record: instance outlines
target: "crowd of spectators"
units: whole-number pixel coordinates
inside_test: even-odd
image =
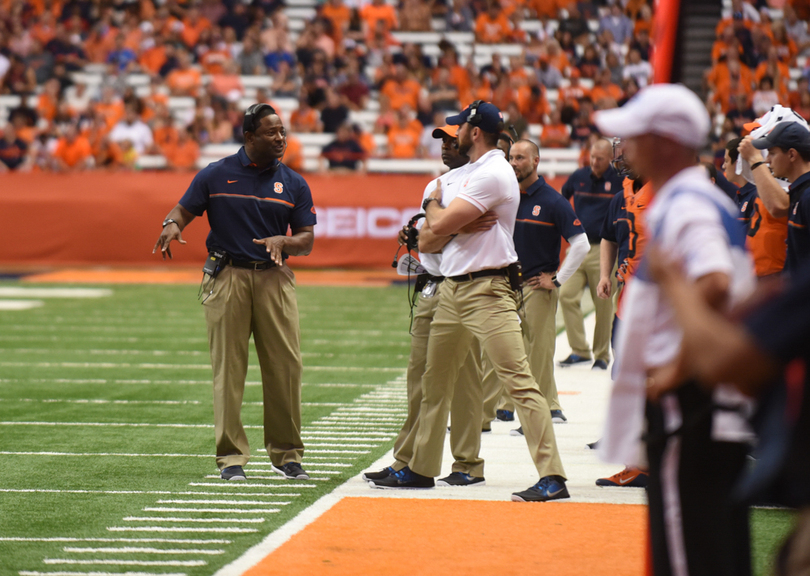
[[[319,132],[335,134],[334,141],[322,150],[321,169],[352,169],[374,156],[402,159],[439,157],[439,150],[429,133],[449,114],[477,99],[489,100],[504,111],[515,137],[527,137],[531,125],[542,125],[541,147],[589,147],[597,132],[591,120],[594,111],[619,106],[652,80],[650,36],[655,20],[648,0],[585,1],[555,0],[401,0],[397,8],[383,0],[325,0],[298,33],[292,33],[284,0],[166,0],[0,0],[0,94],[23,97],[11,110],[0,141],[0,170],[23,168],[64,171],[98,167],[137,169],[142,155],[162,155],[172,169],[194,169],[202,146],[240,142],[244,99],[271,103],[280,99],[297,99],[297,110],[281,116],[290,134],[285,163],[302,171],[304,152],[295,134]],[[704,87],[707,105],[718,119],[715,147],[719,150],[748,121],[777,102],[788,106],[810,118],[810,94],[806,77],[792,90],[789,70],[810,47],[805,2],[784,2],[783,19],[773,20],[763,0],[733,0],[733,16],[719,23]],[[438,55],[428,56],[421,43],[401,43],[391,32],[430,32],[439,18],[447,31],[472,33],[477,44],[519,44],[522,53],[506,57],[496,50],[484,65],[446,39],[438,44]],[[90,65],[105,69],[101,84],[89,83],[74,75]],[[368,111],[371,99],[379,103],[374,124],[352,122],[352,112]],[[273,79],[268,89],[245,88],[241,77],[253,75]],[[170,96],[190,99],[194,105],[180,109],[170,106]],[[148,76],[148,84],[134,86],[127,80],[135,74]]]

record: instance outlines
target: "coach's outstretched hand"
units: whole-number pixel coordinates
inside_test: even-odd
[[[170,246],[171,241],[174,240],[181,244],[186,244],[186,240],[183,240],[181,231],[178,225],[173,222],[164,227],[152,251],[153,254],[160,248],[163,260],[167,258],[171,259],[173,258]]]

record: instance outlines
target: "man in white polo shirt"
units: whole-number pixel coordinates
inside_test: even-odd
[[[439,236],[456,235],[442,251],[441,273],[445,277],[438,308],[431,327],[426,371],[423,377],[423,396],[414,453],[407,467],[371,485],[380,488],[431,488],[441,468],[441,456],[450,401],[450,385],[454,382],[473,341],[478,341],[515,404],[532,458],[541,479],[528,489],[511,495],[514,501],[544,501],[568,497],[563,468],[557,448],[549,408],[530,372],[517,313],[517,300],[509,278],[517,259],[513,237],[520,192],[514,171],[496,145],[504,120],[497,106],[478,100],[458,115],[447,118],[448,124],[458,125],[459,150],[471,157],[460,186],[444,191],[441,185],[423,202],[427,228]],[[462,228],[489,211],[497,216],[497,224],[489,230],[463,234]],[[517,288],[520,279],[513,277]]]
[[[644,448],[649,462],[648,499],[653,572],[657,576],[742,576],[751,574],[747,507],[731,500],[730,494],[745,463],[749,434],[744,417],[748,402],[739,392],[724,385],[712,392],[683,370],[679,357],[682,333],[677,325],[671,305],[664,299],[660,286],[650,280],[647,261],[643,259],[636,274],[626,288],[616,346],[617,366],[605,433],[599,447],[604,459],[617,463],[638,465]],[[653,198],[644,216],[648,246],[655,246],[669,257],[683,262],[684,271],[707,305],[724,312],[750,292],[754,284],[753,265],[745,249],[745,230],[737,220],[738,210],[732,201],[708,179],[704,168],[694,162],[698,151],[706,142],[711,121],[700,98],[681,85],[657,84],[644,89],[620,109],[598,112],[594,120],[602,133],[623,138],[625,157],[636,172],[651,183]],[[658,379],[682,381],[681,387],[645,403],[647,387],[654,389]]]

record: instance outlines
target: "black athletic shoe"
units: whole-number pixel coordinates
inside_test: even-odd
[[[407,466],[401,470],[382,479],[369,482],[370,487],[382,489],[425,489],[434,488],[435,484],[433,478],[420,475],[412,471]]]
[[[446,486],[453,487],[458,486],[485,485],[485,479],[482,477],[475,477],[465,473],[459,472],[453,472],[447,477],[440,479],[436,482],[436,486]]]
[[[244,471],[241,466],[236,465],[227,467],[221,470],[221,479],[232,481],[242,481],[246,480],[246,476]]]
[[[272,470],[288,479],[308,480],[310,478],[300,464],[295,462],[289,462],[281,466],[272,465]]]
[[[389,466],[382,470],[377,472],[367,472],[363,473],[362,478],[364,481],[380,480],[390,475],[395,473],[395,470]]]
[[[599,448],[598,447],[600,440],[594,441],[596,442],[586,444],[587,448],[591,450],[595,450]]]
[[[565,359],[559,362],[557,366],[564,367],[568,367],[584,363],[587,363],[591,361],[591,359],[577,355],[572,353]]]
[[[602,360],[596,360],[592,366],[592,370],[607,370],[608,368],[608,364],[606,361]]]
[[[551,410],[552,423],[559,424],[567,423],[567,419],[563,414],[562,410]]]
[[[511,430],[509,434],[513,436],[524,436],[522,426],[518,428]]]
[[[515,420],[514,411],[506,410],[496,410],[496,420],[503,422],[510,422]]]
[[[564,480],[556,476],[546,476],[538,481],[538,483],[524,491],[512,494],[511,500],[518,502],[542,502],[570,497]]]

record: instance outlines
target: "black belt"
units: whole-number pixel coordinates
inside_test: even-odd
[[[455,282],[463,282],[472,280],[477,278],[495,276],[508,276],[508,268],[502,268],[500,269],[487,269],[465,274],[463,275],[448,277]]]
[[[275,267],[277,265],[271,261],[240,261],[231,259],[228,264],[232,266],[242,268],[256,270],[264,270]]]

